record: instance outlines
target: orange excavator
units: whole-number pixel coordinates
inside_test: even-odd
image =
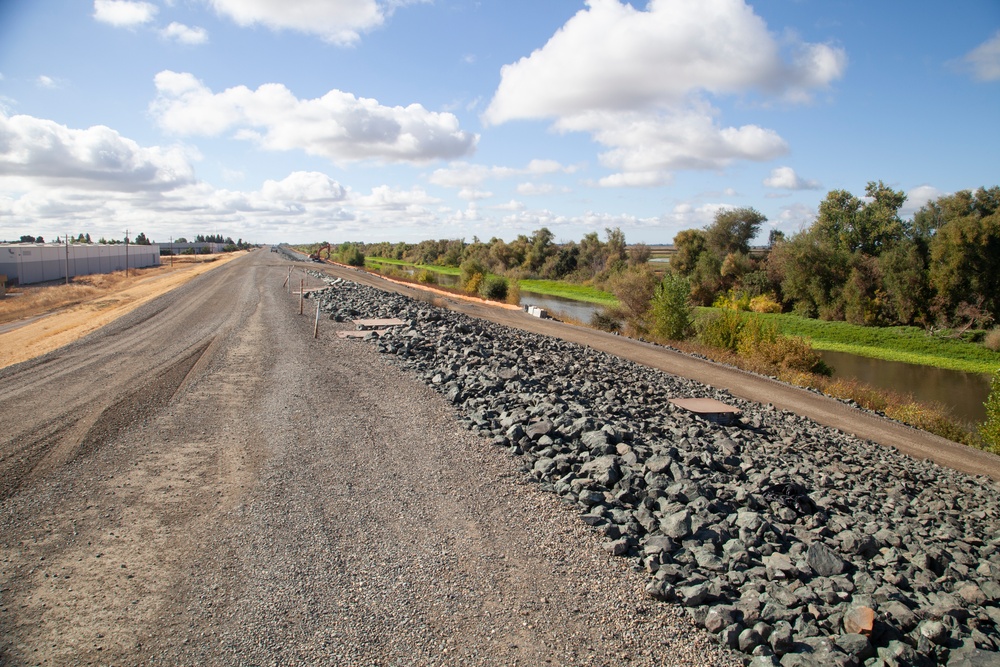
[[[324,244],[318,248],[315,252],[309,254],[309,259],[316,262],[321,262],[321,254],[325,249],[326,253],[326,259],[329,260],[330,259],[332,250],[330,244]]]

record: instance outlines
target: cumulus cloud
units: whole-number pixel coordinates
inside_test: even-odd
[[[189,45],[199,45],[208,42],[208,35],[207,31],[199,27],[192,27],[176,22],[172,22],[167,26],[160,30],[160,35],[166,39]]]
[[[910,218],[921,208],[926,204],[948,194],[933,186],[925,184],[911,189],[906,193],[906,200],[900,210],[901,217],[906,218]]]
[[[968,53],[963,60],[965,64],[971,71],[975,79],[982,81],[995,81],[1000,80],[1000,29],[992,37]]]
[[[348,93],[333,89],[321,98],[299,100],[282,84],[265,84],[254,90],[240,85],[215,94],[191,74],[163,71],[155,76],[157,95],[149,109],[162,128],[175,134],[214,136],[233,130],[235,138],[254,141],[266,150],[300,150],[338,162],[369,160],[385,162],[424,162],[462,157],[473,153],[479,136],[460,129],[457,117],[452,114],[431,112],[420,105],[386,107],[372,99],[358,98]]]
[[[477,188],[462,188],[457,195],[460,198],[467,201],[474,201],[486,199],[493,197],[494,193],[489,191],[476,189]]]
[[[617,0],[588,0],[586,9],[579,11],[540,49],[501,70],[501,82],[482,118],[488,125],[520,119],[553,119],[558,130],[586,132],[611,149],[600,158],[605,165],[622,171],[603,180],[608,185],[669,183],[669,172],[682,169],[720,169],[735,160],[768,160],[784,153],[788,146],[774,131],[753,125],[728,127],[715,120],[718,113],[708,101],[712,96],[757,95],[767,98],[802,103],[843,75],[846,65],[846,53],[839,47],[777,39],[744,0],[651,0],[644,11]]]
[[[275,30],[292,30],[316,35],[333,44],[349,45],[358,41],[361,33],[382,26],[388,11],[375,0],[210,0],[211,4],[220,15],[226,16],[242,26],[262,25]]]
[[[192,182],[194,177],[188,153],[178,148],[143,147],[106,126],[95,126],[85,129],[72,129],[54,122],[25,115],[0,116],[0,174],[52,185],[71,185],[77,187],[124,191],[149,190],[168,190]]]
[[[763,181],[763,185],[768,188],[794,190],[816,190],[822,187],[818,181],[809,179],[803,179],[790,167],[779,167],[772,170],[769,176]]]
[[[495,166],[488,166],[463,162],[456,162],[448,167],[435,170],[429,177],[431,183],[442,187],[459,188],[468,188],[480,185],[490,179],[498,179],[509,178],[521,175],[536,175],[560,173],[572,173],[576,171],[576,166],[565,166],[554,160],[533,159],[524,168],[518,168]]]
[[[36,83],[39,87],[44,88],[56,88],[57,84],[56,80],[46,75],[39,75],[36,79]]]
[[[150,2],[138,2],[127,0],[94,0],[94,18],[98,21],[118,27],[134,27],[152,21],[158,12],[158,8]]]

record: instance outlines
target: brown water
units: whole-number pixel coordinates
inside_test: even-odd
[[[852,378],[873,386],[905,395],[910,393],[917,401],[941,403],[951,409],[955,417],[967,421],[979,423],[984,422],[986,414],[985,402],[989,393],[990,375],[947,370],[899,362],[877,360],[840,352],[820,351],[824,361],[834,369],[834,377]]]

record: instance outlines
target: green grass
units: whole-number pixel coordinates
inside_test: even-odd
[[[418,269],[425,269],[429,271],[446,275],[460,275],[461,271],[458,267],[449,267],[433,265],[414,264],[403,260],[390,259],[378,257],[366,257],[366,265],[388,265],[406,267],[412,267]]]
[[[1000,367],[1000,353],[992,351],[982,345],[940,335],[931,335],[921,328],[909,326],[881,327],[866,327],[843,322],[826,321],[800,317],[792,314],[760,314],[761,318],[775,322],[781,334],[799,336],[809,339],[815,349],[849,353],[870,358],[923,365],[959,371],[979,373],[992,373]],[[699,313],[714,310],[709,308],[699,308]]]
[[[521,292],[528,292],[606,306],[616,306],[619,302],[613,294],[590,287],[557,280],[527,280],[519,280]]]

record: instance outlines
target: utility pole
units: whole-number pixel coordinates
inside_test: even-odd
[[[126,269],[126,276],[128,279],[129,273],[128,253],[129,237],[129,231],[130,230],[126,229],[125,240],[125,247]]]
[[[68,234],[65,234],[65,263],[66,285],[69,285],[70,281],[69,260],[69,247]]]
[[[172,268],[173,264],[173,257],[174,253],[173,251],[172,244],[173,240],[171,235],[170,240],[170,265]]]

